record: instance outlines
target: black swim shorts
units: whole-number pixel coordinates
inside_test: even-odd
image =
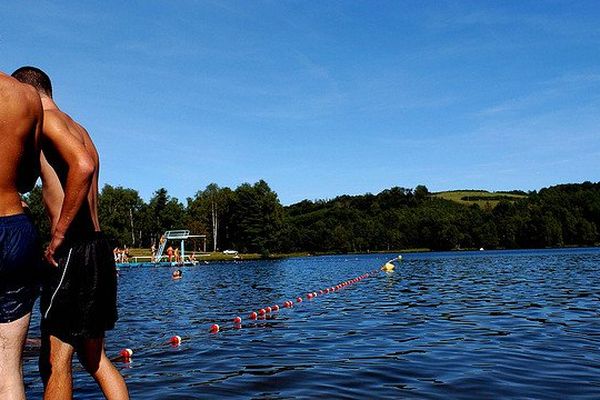
[[[0,217],[0,323],[11,322],[20,318],[31,312],[34,303],[39,293],[39,273],[41,256],[37,233],[29,217],[24,214]]]
[[[69,343],[79,339],[104,337],[105,331],[113,328],[117,319],[116,292],[117,292],[116,269],[112,252],[106,239],[99,231],[80,235],[75,239],[68,239],[62,244],[55,257],[59,267],[46,266],[43,280],[41,301],[42,331]]]

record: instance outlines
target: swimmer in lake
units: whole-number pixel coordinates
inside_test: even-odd
[[[179,269],[175,270],[177,271],[173,271],[172,275],[172,279],[175,280],[181,279],[182,277],[182,271]]]

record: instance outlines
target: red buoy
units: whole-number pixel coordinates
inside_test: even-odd
[[[129,361],[133,354],[133,352],[132,350],[128,348],[125,348],[121,350],[119,354],[124,360]]]
[[[312,293],[308,293],[307,296],[308,299],[312,299],[313,296]]]
[[[174,346],[178,346],[180,345],[182,340],[180,336],[176,335],[170,338],[169,343]]]
[[[218,324],[215,324],[211,325],[211,326],[209,330],[210,333],[215,333],[219,332],[220,328]]]
[[[299,297],[295,300],[299,303],[302,302],[302,298],[300,297]]]
[[[253,320],[257,319],[257,313],[255,312],[251,312],[249,316],[249,318]]]
[[[267,312],[265,313],[271,313],[272,309],[271,307],[266,307],[265,311]]]
[[[258,315],[263,316],[266,314],[266,310],[265,309],[261,309],[258,311]]]
[[[233,319],[233,323],[236,324],[241,324],[242,320],[239,316],[237,316]]]
[[[274,310],[272,311],[279,311],[280,308],[279,305],[275,304],[277,305],[274,305],[272,309]]]

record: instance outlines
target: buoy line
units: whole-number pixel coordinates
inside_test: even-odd
[[[365,279],[376,275],[382,271],[374,270],[356,277],[326,288],[308,292],[304,295],[307,300],[312,300],[316,298],[342,290],[354,284],[359,283]],[[255,321],[267,319],[274,313],[281,311],[286,308],[291,309],[301,304],[304,300],[302,296],[297,296],[295,301],[289,300],[284,301],[280,307],[278,304],[261,308],[248,314],[249,321]],[[224,330],[232,329],[242,329],[242,324],[243,320],[240,316],[236,316],[230,320],[232,327],[226,326],[222,327],[215,323],[211,324],[208,330],[209,334],[216,334]],[[178,335],[173,335],[168,340],[156,344],[153,346],[145,346],[142,350],[148,350],[169,345],[173,347],[177,347],[181,345],[182,341],[191,339],[191,337],[182,337]],[[122,361],[127,363],[131,361],[135,352],[130,348],[122,348],[117,356],[111,359],[113,361]]]

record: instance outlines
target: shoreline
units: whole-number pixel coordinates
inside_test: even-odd
[[[469,248],[446,250],[435,250],[427,248],[421,248],[394,250],[390,250],[358,252],[307,252],[279,253],[271,254],[266,257],[258,253],[240,253],[237,255],[228,255],[221,252],[201,253],[196,253],[196,259],[199,263],[226,262],[235,262],[269,260],[278,260],[292,258],[312,257],[342,255],[358,255],[383,254],[431,253],[440,252],[460,253],[465,252],[496,251],[511,251],[534,250],[554,250],[584,248],[598,248],[598,245],[582,246],[574,246],[549,247],[539,248],[513,248],[515,249],[501,248],[487,249],[483,250],[476,248]],[[146,249],[132,248],[130,251],[130,258],[141,257],[150,257],[150,251]],[[130,264],[136,264],[133,260]]]

